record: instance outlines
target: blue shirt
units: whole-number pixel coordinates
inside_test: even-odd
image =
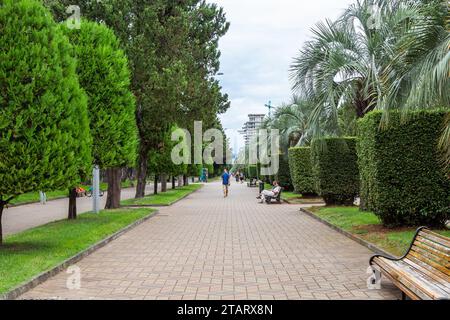
[[[228,173],[224,173],[222,176],[223,185],[229,185],[229,181],[230,175]]]

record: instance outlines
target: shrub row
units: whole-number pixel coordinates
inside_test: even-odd
[[[251,178],[249,179],[257,178],[258,176],[258,167],[255,165],[249,165],[247,168],[246,177]]]
[[[311,147],[303,147],[299,148],[289,148],[289,164],[292,182],[295,192],[305,195],[315,193],[314,183],[314,179],[312,171],[311,156]]]
[[[364,209],[369,209],[379,216],[385,225],[393,226],[408,225],[415,225],[442,226],[450,217],[450,182],[448,174],[439,163],[438,140],[441,134],[445,116],[449,112],[439,111],[421,111],[410,113],[408,121],[402,121],[400,113],[394,112],[390,113],[388,130],[380,130],[381,112],[372,112],[359,121],[358,159],[361,176],[361,204]]]
[[[289,191],[293,189],[292,182],[290,172],[289,162],[288,161],[288,157],[282,154],[280,154],[279,159],[279,168],[278,172],[275,177],[275,180],[277,180],[279,184],[285,191]]]
[[[448,110],[443,111],[419,111],[408,114],[406,120],[397,112],[390,112],[387,129],[380,129],[382,113],[377,111],[370,113],[358,122],[359,138],[327,138],[314,141],[311,148],[293,148],[289,150],[289,160],[292,180],[296,191],[302,193],[314,191],[324,198],[326,204],[350,204],[359,193],[361,200],[361,209],[373,211],[386,226],[411,226],[426,225],[432,227],[442,227],[450,218],[450,172],[440,162],[441,154],[438,147],[438,142],[441,135],[445,117],[449,114]]]
[[[351,205],[359,191],[359,173],[356,152],[356,138],[323,138],[313,142],[311,149],[312,170],[314,175],[315,188],[319,195],[323,197],[327,205],[338,204]]]

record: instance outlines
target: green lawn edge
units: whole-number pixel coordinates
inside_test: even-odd
[[[13,207],[18,206],[36,203],[40,202],[39,192],[31,192],[20,195],[15,198],[10,202],[9,206]],[[63,199],[68,197],[68,190],[58,190],[46,192],[47,197],[47,201]],[[122,184],[121,189],[125,189],[134,187],[135,181],[125,180]],[[101,183],[100,189],[106,191],[108,186],[107,183]],[[90,186],[85,185],[80,186],[86,189]]]
[[[161,192],[156,195],[150,195],[143,198],[137,199],[130,199],[121,201],[121,205],[126,207],[127,206],[169,206],[178,201],[198,190],[204,186],[203,184],[196,184],[198,183],[173,189],[169,189],[163,193]]]
[[[97,214],[90,213],[79,215],[77,220],[70,221],[66,220],[57,221],[5,237],[4,245],[0,249],[0,296],[29,281],[35,277],[54,268],[70,258],[82,252],[90,247],[138,221],[153,215],[156,210],[149,208],[142,209],[130,209],[104,210]]]
[[[406,253],[413,238],[417,228],[411,227],[406,227],[391,229],[382,226],[380,219],[373,213],[369,211],[360,211],[358,207],[352,207],[336,206],[334,207],[313,207],[308,210],[320,218],[337,227],[378,247],[395,256],[401,256]],[[432,230],[448,237],[450,237],[450,230]]]

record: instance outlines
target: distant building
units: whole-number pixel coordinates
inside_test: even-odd
[[[265,117],[265,114],[249,114],[248,117],[249,117],[249,121],[244,124],[243,128],[238,132],[244,136],[245,145],[248,146],[250,142],[253,138],[257,136],[258,132],[258,130],[261,126]]]

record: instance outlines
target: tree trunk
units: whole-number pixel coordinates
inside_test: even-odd
[[[175,189],[176,188],[175,183],[175,176],[172,176],[172,189]]]
[[[158,176],[159,175],[155,174],[154,181],[154,193],[155,195],[158,194]]]
[[[0,201],[0,246],[4,245],[3,244],[3,236],[2,221],[2,217],[4,208],[6,204],[4,201]]]
[[[167,176],[166,174],[162,174],[161,177],[161,192],[166,192],[167,190]]]
[[[354,101],[355,113],[356,111],[357,118],[363,118],[366,114],[374,109],[374,106],[369,107],[370,100],[368,100],[364,98],[363,87],[360,83],[358,87]]]
[[[185,186],[189,185],[188,175],[187,177],[187,175],[183,175],[183,185]]]
[[[107,176],[108,183],[107,198],[106,202],[105,209],[115,209],[120,208],[121,190],[121,182],[122,172],[121,168],[108,168],[106,172]]]
[[[139,149],[139,155],[137,173],[137,182],[136,193],[135,198],[143,198],[145,195],[146,181],[148,165],[148,149],[145,145],[143,146],[141,145]]]
[[[71,220],[75,220],[77,217],[77,208],[76,203],[77,195],[76,188],[73,188],[69,190],[69,204],[68,219]]]
[[[178,187],[182,187],[182,176],[178,176]]]

